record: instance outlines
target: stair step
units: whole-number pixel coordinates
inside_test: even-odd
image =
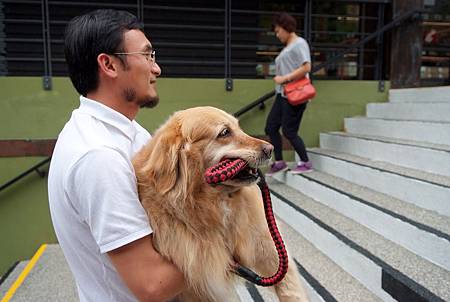
[[[450,122],[450,102],[434,103],[394,103],[388,102],[390,103],[371,103],[367,104],[367,117],[372,118],[399,120],[412,120],[425,121],[446,122]]]
[[[450,178],[401,167],[395,165],[378,162],[356,156],[323,149],[313,148],[308,150],[309,157],[312,160],[314,169],[346,180],[354,183],[414,204],[419,207],[433,211],[445,216],[450,216]]]
[[[350,199],[354,202],[360,203],[374,208],[399,220],[413,225],[419,229],[423,230],[450,241],[450,225],[448,217],[444,216],[432,211],[421,208],[393,197],[356,184],[335,176],[330,175],[319,171],[312,171],[314,172],[297,175],[293,175],[290,173],[286,173],[274,176],[276,179],[295,189],[300,188],[302,193],[311,197],[308,193],[309,187],[313,184],[313,190],[330,190],[338,196],[341,195]]]
[[[320,133],[320,144],[321,148],[368,158],[378,161],[382,161],[418,170],[450,177],[450,146],[437,145],[404,140],[397,140],[374,136],[366,136],[340,132]]]
[[[26,277],[21,285],[16,290],[10,301],[13,302],[32,301],[36,302],[53,301],[79,301],[74,280],[59,246],[55,244],[51,244],[46,247],[44,252]]]
[[[412,301],[420,296],[427,301],[442,301],[450,299],[450,275],[449,271],[422,258],[341,214],[330,208],[285,185],[271,181],[270,186],[275,213],[341,267],[352,275],[367,288],[381,299],[385,301],[394,301],[387,291],[394,296],[399,292],[392,287],[401,286],[406,287],[410,298],[402,301]]]
[[[312,301],[317,300],[318,296],[325,301],[358,301],[361,297],[365,297],[364,301],[381,301],[381,299],[375,295],[353,277],[334,262],[303,236],[281,218],[277,218],[277,223],[286,243],[289,255],[296,263],[301,275],[304,277],[306,285],[313,284],[313,292],[309,292],[309,296]]]
[[[436,144],[450,145],[450,123],[421,121],[405,121],[370,118],[360,117],[355,117],[351,118],[345,118],[344,121],[346,132],[354,134],[358,134],[378,136],[415,141],[426,142]]]
[[[415,169],[408,168],[389,163],[373,160],[369,158],[365,157],[358,156],[346,153],[327,149],[319,148],[308,148],[308,153],[315,154],[321,154],[325,156],[331,157],[347,161],[347,162],[352,163],[358,164],[362,166],[367,166],[378,170],[392,173],[401,175],[405,177],[416,179],[420,181],[427,182],[439,186],[450,187],[450,177],[435,174]]]
[[[389,89],[389,101],[392,102],[450,102],[450,86],[444,86],[440,87],[429,87],[417,88],[395,89]]]
[[[310,173],[300,176],[285,172],[283,182],[293,188],[301,188],[301,193],[317,201],[373,231],[418,255],[450,271],[450,234],[417,222],[411,218],[399,215],[394,212],[386,210],[378,205],[373,203],[349,194],[347,191],[341,191],[325,183],[321,183],[312,178],[315,173]],[[440,218],[439,215],[432,215],[432,217]],[[379,198],[383,196],[376,196]]]
[[[278,302],[278,298],[272,290],[268,288],[262,287],[257,286],[249,282],[245,282],[245,284],[239,284],[234,287],[239,297],[240,302]]]
[[[26,261],[21,261],[16,264],[8,274],[7,272],[7,276],[2,276],[2,282],[0,285],[0,297],[4,297],[6,293],[13,284],[18,277],[29,262],[28,260]]]
[[[359,293],[363,292],[369,296],[374,296],[363,287],[347,273],[341,269],[329,259],[285,223],[277,216],[277,224],[283,235],[283,240],[286,244],[290,258],[296,263],[292,268],[298,271],[302,280],[310,302],[338,301],[324,286],[323,281],[331,282],[330,275],[324,274],[325,272],[332,273],[335,277],[338,276],[343,280],[349,281],[349,285],[345,289],[347,296],[352,296],[355,291],[354,288],[360,288]],[[244,285],[237,285],[236,289],[241,302],[278,302],[279,300],[272,288],[257,286],[247,281]],[[340,285],[339,290],[345,290]],[[312,272],[308,271],[311,267]]]
[[[312,302],[337,301],[357,301],[359,297],[364,296],[366,301],[382,301],[319,250],[279,217],[277,217],[277,224],[280,231],[286,244],[289,255],[294,261],[302,279],[310,301]],[[247,282],[245,286],[237,286],[238,293],[242,302],[250,301],[261,302],[275,302],[279,301],[274,292],[264,287],[259,287]]]

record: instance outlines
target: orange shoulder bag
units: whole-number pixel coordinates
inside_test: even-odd
[[[288,100],[291,105],[298,105],[302,104],[315,97],[316,91],[314,87],[311,83],[309,78],[305,77],[299,80],[294,81],[284,85],[284,93]]]

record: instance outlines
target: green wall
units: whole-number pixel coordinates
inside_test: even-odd
[[[69,116],[71,111],[78,106],[78,97],[68,78],[53,78],[53,90],[45,92],[42,88],[42,77],[0,77],[0,139],[55,138]],[[47,202],[46,178],[40,177],[34,173],[0,193],[0,276],[16,261],[29,259],[41,244],[57,242],[52,229]],[[145,109],[140,112],[137,118],[141,124],[152,132],[174,111],[200,105],[209,105],[218,107],[233,113],[274,88],[271,80],[235,80],[233,92],[225,92],[223,79],[162,79],[157,82],[161,103],[155,109]],[[305,112],[300,132],[307,146],[318,146],[318,136],[320,132],[339,130],[343,130],[343,118],[365,114],[365,105],[370,102],[384,102],[387,98],[387,93],[377,93],[377,82],[367,81],[316,81],[317,95]],[[29,157],[25,158],[0,158],[0,186],[45,158],[40,157]],[[246,132],[253,135],[264,134],[265,118],[273,101],[269,101],[264,110],[255,109],[241,117],[240,124]],[[293,159],[293,151],[286,153],[286,159]],[[43,167],[45,172],[49,167]]]

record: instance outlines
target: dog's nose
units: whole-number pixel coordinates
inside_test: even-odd
[[[274,148],[271,144],[265,144],[262,146],[262,150],[267,159],[270,158]]]

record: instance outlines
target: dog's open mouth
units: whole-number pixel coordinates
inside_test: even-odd
[[[231,180],[246,181],[256,181],[258,177],[258,172],[256,168],[251,167],[247,165],[247,166],[239,171],[236,175],[231,178]]]
[[[242,159],[238,158],[223,158],[215,165],[210,167],[206,170],[204,175],[205,181],[209,184],[216,185],[220,184],[233,186],[237,186],[248,185],[257,181],[260,176],[257,167],[246,161]]]
[[[245,166],[236,172],[236,174],[230,177],[228,181],[243,183],[251,183],[257,181],[259,176],[258,171],[256,167],[252,167],[248,162],[243,159],[235,158],[227,158],[232,161],[239,160],[245,162]],[[221,159],[224,160],[226,159]]]

